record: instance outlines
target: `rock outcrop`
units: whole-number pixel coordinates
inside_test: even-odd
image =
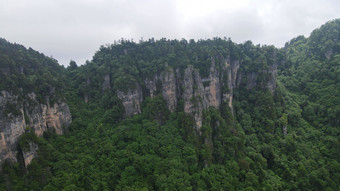
[[[210,68],[209,79],[209,86],[205,88],[205,89],[209,104],[209,106],[211,106],[218,109],[221,103],[221,88],[219,74],[218,69],[217,71],[215,64],[215,62],[212,58],[212,63]]]
[[[238,71],[240,66],[240,62],[238,60],[231,62],[230,63],[230,59],[228,59],[225,61],[225,65],[224,70],[226,71],[227,79],[227,84],[223,84],[226,85],[227,85],[227,90],[223,95],[223,101],[226,101],[231,109],[232,110],[233,93],[233,89],[237,87],[237,81]]]
[[[32,142],[30,142],[29,145],[29,147],[27,151],[22,151],[22,153],[24,161],[25,167],[26,167],[32,162],[33,158],[35,158],[37,154],[38,146],[36,143]]]
[[[174,112],[176,108],[177,104],[176,89],[176,81],[175,74],[172,68],[171,68],[164,72],[164,73],[162,77],[162,90],[163,98],[166,102],[167,104],[167,108],[172,112]]]
[[[184,90],[183,94],[184,106],[184,112],[193,116],[195,121],[195,127],[198,132],[200,132],[200,129],[202,125],[203,109],[205,109],[208,105],[208,101],[205,95],[205,93],[203,85],[198,71],[194,70],[193,66],[190,65],[185,71],[184,76]]]
[[[181,72],[180,69],[174,69],[166,65],[166,68],[161,75],[156,74],[153,78],[147,78],[142,85],[148,90],[145,95],[147,96],[154,97],[156,93],[161,93],[169,111],[174,112],[180,99],[183,99],[183,108],[184,112],[194,117],[196,130],[200,133],[200,129],[202,125],[203,113],[204,110],[212,107],[219,109],[222,102],[227,102],[233,114],[233,96],[235,88],[243,87],[249,90],[256,88],[259,85],[269,89],[273,93],[276,87],[276,73],[277,67],[276,62],[266,70],[252,71],[240,70],[242,67],[242,62],[238,60],[222,59],[217,59],[211,58],[211,64],[209,70],[209,74],[206,78],[202,78],[199,70],[190,65]],[[137,84],[135,89],[129,90],[125,93],[117,90],[117,95],[121,100],[125,108],[125,116],[128,117],[140,113],[140,106],[143,99],[142,91],[139,85]],[[265,81],[257,79],[259,75],[266,75]],[[158,81],[162,86],[157,86]]]
[[[184,78],[183,82],[184,86],[183,98],[184,102],[184,112],[188,114],[193,116],[195,120],[195,128],[199,131],[202,125],[203,110],[208,108],[213,107],[217,109],[220,107],[222,99],[221,83],[221,79],[214,60],[212,59],[211,67],[210,68],[209,77],[205,79],[202,79],[199,73],[199,71],[194,69],[193,66],[189,66],[184,73]],[[203,84],[204,83],[208,84],[205,88]]]
[[[35,92],[27,95],[24,104],[18,98],[18,96],[13,95],[6,91],[2,91],[0,97],[0,146],[0,164],[5,160],[15,162],[17,153],[17,144],[20,137],[25,131],[25,127],[30,127],[37,136],[42,136],[46,130],[54,130],[58,134],[63,134],[63,129],[69,126],[72,121],[71,113],[67,104],[63,102],[59,102],[55,103],[51,106],[47,97],[46,103],[38,103]],[[37,149],[31,149],[31,153],[27,153],[23,155],[26,164],[26,160],[25,156],[29,156],[27,159],[27,166],[35,155],[32,152]]]
[[[25,113],[30,121],[26,121],[26,125],[31,127],[34,131],[37,136],[42,136],[44,132],[50,128],[51,130],[54,129],[58,135],[63,134],[63,128],[69,126],[72,120],[71,115],[69,108],[67,104],[63,102],[55,103],[51,106],[48,99],[46,104],[42,104],[37,101],[35,93],[32,93],[28,95],[30,99],[29,104],[25,104]]]
[[[11,95],[8,91],[2,91],[0,97],[0,139],[1,137],[0,144],[0,163],[7,159],[12,162],[17,162],[16,156],[17,152],[17,142],[19,138],[24,132],[26,125],[23,111],[23,107],[18,105],[18,96]]]
[[[128,117],[141,113],[141,109],[140,106],[143,100],[142,90],[141,89],[139,85],[136,85],[136,89],[129,89],[126,93],[118,90],[117,93],[118,98],[121,99],[123,105],[125,109],[125,117]]]
[[[149,91],[149,93],[150,97],[154,97],[155,93],[157,90],[157,80],[159,79],[157,75],[152,79],[146,79],[144,82],[144,83],[146,87]]]

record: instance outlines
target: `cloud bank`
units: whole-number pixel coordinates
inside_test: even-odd
[[[308,36],[313,30],[329,20],[340,18],[340,1],[336,0],[323,1],[319,0],[259,0],[255,1],[245,0],[119,0],[0,0],[0,37],[32,48],[58,60],[60,64],[67,65],[71,59],[76,61],[78,65],[84,64],[86,60],[91,60],[93,55],[100,46],[122,38],[133,39],[137,41],[142,38],[146,39],[150,38],[187,39],[202,39],[216,37],[229,37],[234,41],[240,43],[249,40],[256,44],[272,44],[278,47],[282,47],[284,43],[299,35]]]

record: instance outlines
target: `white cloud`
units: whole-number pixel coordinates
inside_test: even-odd
[[[274,0],[261,0],[257,1],[245,0],[144,0],[35,0],[28,1],[23,0],[0,0],[0,37],[35,49],[48,56],[52,56],[66,66],[71,58],[79,64],[83,64],[86,59],[90,60],[100,45],[110,43],[123,37],[138,41],[141,37],[145,39],[153,37],[158,38],[174,38],[201,39],[215,37],[230,37],[233,41],[240,42],[251,40],[256,44],[273,44],[280,47],[292,38],[302,34],[308,36],[311,31],[327,21],[340,17],[339,7],[340,2],[336,0],[323,1],[319,0],[288,0],[284,1]]]

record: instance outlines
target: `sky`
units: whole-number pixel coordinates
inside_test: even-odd
[[[216,37],[230,37],[233,42],[242,43],[250,39],[254,44],[274,45],[282,48],[286,42],[299,35],[309,36],[311,32],[329,20],[340,18],[340,0],[334,0],[197,0],[0,0],[0,37],[13,43],[17,43],[34,49],[58,60],[59,64],[67,66],[72,59],[79,65],[84,64],[86,60],[92,60],[92,57],[101,45],[111,44],[116,40],[123,39],[132,39],[137,43],[141,38],[145,40],[151,38],[184,39],[206,39]]]

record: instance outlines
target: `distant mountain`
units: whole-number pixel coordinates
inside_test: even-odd
[[[0,98],[0,161],[3,165],[0,177],[0,188],[6,190],[215,190],[340,190],[340,178],[340,120],[340,20],[333,20],[313,31],[309,38],[300,36],[286,43],[284,48],[278,49],[272,46],[253,45],[251,40],[239,45],[229,39],[189,40],[149,40],[137,43],[123,40],[115,44],[101,47],[85,65],[79,67],[72,61],[67,69],[59,66],[56,61],[30,49],[0,40],[1,93]]]

